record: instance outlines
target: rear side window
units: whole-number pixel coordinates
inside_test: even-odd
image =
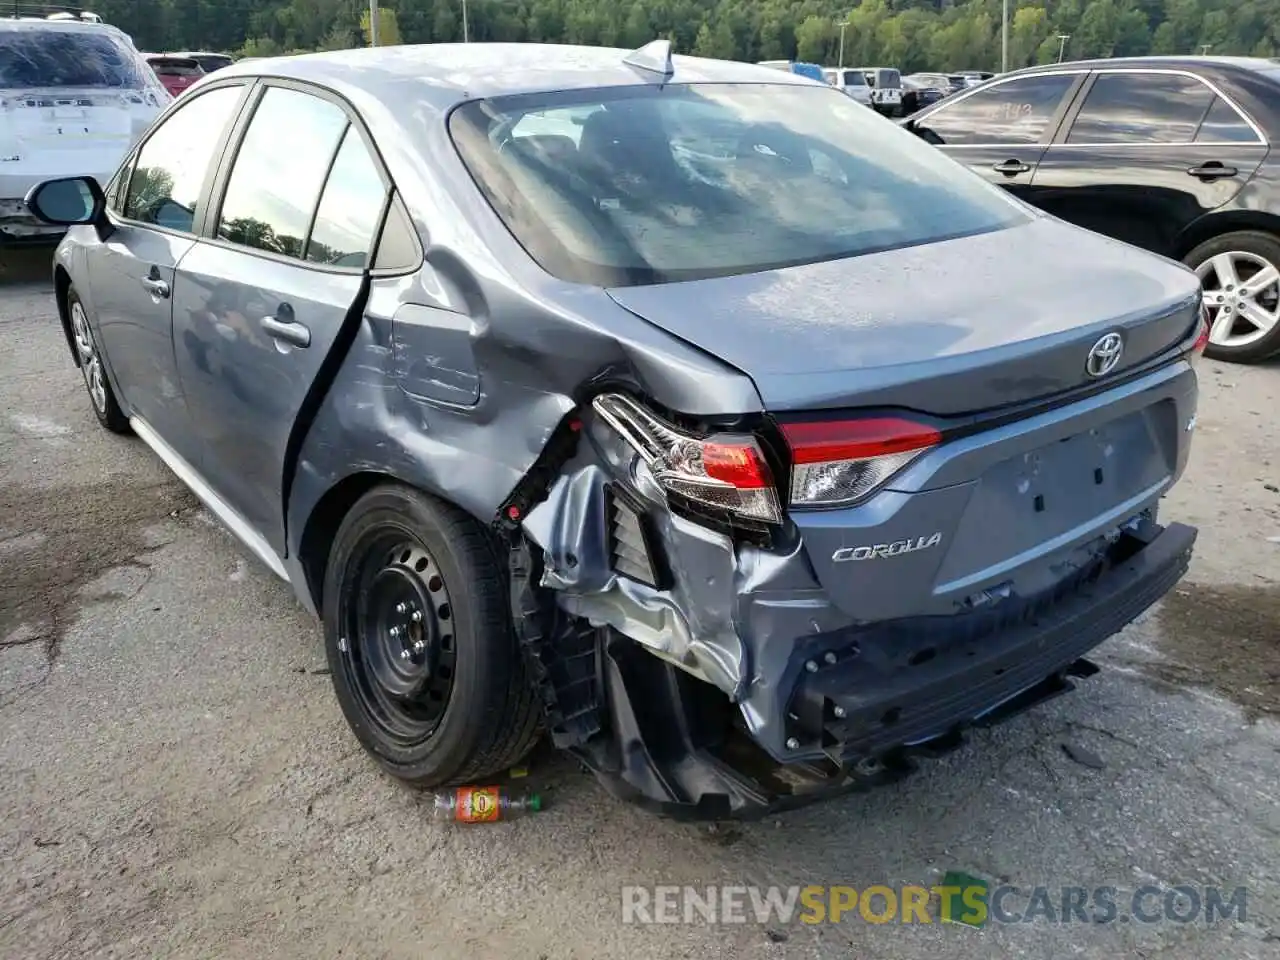
[[[1204,119],[1196,136],[1196,141],[1200,143],[1259,143],[1258,135],[1233,106],[1219,97],[1215,97],[1213,103]]]
[[[340,107],[324,99],[291,89],[272,87],[266,91],[250,122],[228,180],[217,229],[219,238],[244,246],[302,259],[312,217],[330,166],[347,127],[347,117]]]
[[[385,202],[386,190],[373,160],[357,131],[349,126],[322,193],[306,251],[307,261],[336,266],[362,268],[367,264],[368,256]]]
[[[190,233],[197,213],[198,201],[213,153],[240,100],[243,89],[240,85],[211,90],[185,102],[165,119],[141,148],[129,183],[124,212],[125,218]]]
[[[1040,142],[1066,94],[1077,80],[1073,75],[1057,74],[1022,77],[981,90],[935,111],[915,124],[925,139],[940,145],[1031,144]]]
[[[141,58],[119,35],[102,29],[5,28],[0,22],[0,89],[63,88],[114,88],[139,89],[147,86],[146,67]]]
[[[1215,95],[1206,84],[1192,77],[1168,74],[1105,73],[1098,76],[1087,94],[1065,142],[1074,144],[1191,143]]]

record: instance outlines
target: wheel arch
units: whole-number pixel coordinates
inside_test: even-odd
[[[387,472],[362,470],[341,478],[327,489],[319,498],[309,512],[303,525],[296,558],[305,581],[302,585],[317,612],[323,609],[323,586],[330,549],[343,520],[357,501],[369,491],[380,485],[400,484],[421,489],[420,485]]]
[[[1202,243],[1227,233],[1249,230],[1267,232],[1280,238],[1280,217],[1262,210],[1233,210],[1208,214],[1193,222],[1176,238],[1171,255],[1180,261]]]
[[[80,358],[75,346],[70,322],[69,309],[69,291],[72,283],[70,274],[62,264],[56,264],[54,270],[54,289],[56,306],[66,342],[76,367],[80,368]]]

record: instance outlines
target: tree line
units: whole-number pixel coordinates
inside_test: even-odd
[[[842,51],[844,64],[896,66],[906,72],[922,70],[999,69],[1001,52],[1001,0],[864,0],[851,7],[847,0],[467,0],[467,33],[470,41],[534,41],[636,47],[659,36],[671,39],[677,51],[737,60],[796,59],[834,66]],[[1272,57],[1280,50],[1280,0],[1010,0],[1009,67],[1092,57],[1203,52]],[[86,0],[94,11],[133,35],[140,48],[157,51],[185,49],[219,50],[254,56],[349,47],[367,43],[369,18],[365,0]],[[378,31],[382,43],[450,42],[463,40],[463,0],[382,0]]]

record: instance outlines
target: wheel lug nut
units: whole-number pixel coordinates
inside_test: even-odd
[[[835,664],[837,661],[837,655],[833,652],[829,651],[824,655],[824,659],[827,664]]]
[[[426,646],[425,642],[419,640],[413,645],[413,649],[414,653],[421,653],[425,650]]]
[[[411,656],[410,650],[401,650],[400,657],[403,660],[408,660]]]
[[[408,611],[408,604],[401,602],[396,605],[395,611],[402,614]]]
[[[836,705],[833,709],[833,713],[836,718],[845,718],[848,712],[841,706]]]
[[[394,626],[389,629],[389,633],[391,637],[396,637],[400,636],[401,632],[401,628],[397,626]]]
[[[422,611],[414,610],[411,616],[411,620],[414,622],[421,622],[423,618]]]
[[[805,668],[809,673],[817,672],[818,666],[816,662],[812,660],[810,660],[805,663]]]
[[[800,745],[798,739],[794,737],[792,737],[786,740],[786,747],[790,750],[794,750],[798,749]]]

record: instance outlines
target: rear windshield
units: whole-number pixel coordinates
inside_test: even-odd
[[[159,75],[190,77],[197,77],[203,74],[201,67],[194,60],[152,59],[148,61],[153,70]]]
[[[231,57],[227,56],[210,54],[206,55],[202,54],[193,57],[192,59],[196,60],[203,70],[207,72],[212,72],[231,65],[233,61]]]
[[[601,286],[649,284],[747,273],[906,247],[1001,229],[1027,219],[1021,206],[946,155],[829,87],[771,84],[697,84],[660,87],[650,85],[547,95],[526,95],[469,102],[453,112],[449,128],[463,160],[485,196],[517,240],[545,270],[563,279]]]
[[[855,70],[844,70],[844,84],[846,87],[855,86],[866,86],[866,79],[862,72]]]
[[[0,29],[0,89],[59,87],[103,87],[136,89],[148,86],[143,71],[146,67],[137,53],[120,37],[104,31],[45,29]]]
[[[877,86],[882,88],[887,87],[891,88],[901,86],[901,80],[900,71],[893,69],[882,69],[877,71],[878,77],[878,81]]]

